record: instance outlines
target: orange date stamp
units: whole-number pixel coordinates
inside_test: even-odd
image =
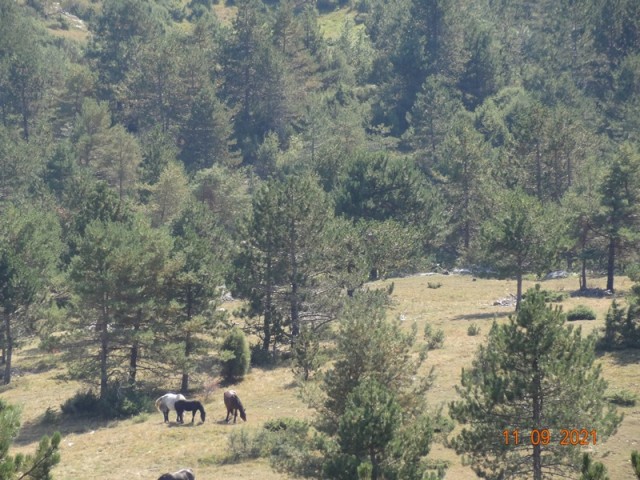
[[[552,443],[565,446],[584,446],[597,444],[597,431],[585,429],[559,429],[559,435],[554,436],[549,429],[533,429],[527,432],[523,433],[517,429],[511,430],[506,429],[502,433],[505,445],[519,445],[524,441],[533,446],[542,445],[548,445]]]

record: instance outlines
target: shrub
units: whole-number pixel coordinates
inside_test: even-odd
[[[91,415],[97,415],[99,408],[98,409],[99,398],[91,389],[85,392],[78,392],[73,396],[60,405],[61,410],[63,414],[68,415],[84,414]]]
[[[434,332],[432,326],[429,324],[425,324],[424,335],[427,345],[428,350],[432,350],[442,348],[444,341],[444,331],[441,329],[439,329]]]
[[[627,390],[622,390],[611,394],[607,396],[607,400],[611,403],[622,406],[635,406],[637,401],[637,396],[633,393]]]
[[[263,366],[272,365],[275,359],[272,353],[263,349],[261,343],[258,343],[251,346],[250,361],[251,365],[256,366]]]
[[[640,452],[636,451],[633,451],[631,455],[631,461],[633,470],[637,478],[640,479]]]
[[[440,282],[428,282],[427,286],[428,286],[429,289],[437,289],[441,287],[442,285],[442,283]]]
[[[243,332],[239,328],[235,327],[229,332],[222,345],[222,375],[225,380],[229,381],[235,379],[242,378],[249,370],[251,354],[247,340]]]
[[[283,417],[269,420],[263,425],[264,429],[271,432],[286,432],[298,436],[306,436],[309,429],[309,424],[305,421],[287,417]]]
[[[570,295],[566,292],[558,291],[551,291],[542,289],[541,291],[544,296],[545,302],[550,303],[559,303],[567,299]],[[525,292],[522,296],[523,299],[527,297]]]
[[[121,389],[117,383],[109,386],[104,398],[100,399],[91,389],[85,392],[78,392],[72,397],[66,400],[61,406],[62,413],[66,415],[73,415],[82,414],[90,416],[98,416],[106,419],[125,418],[137,415],[145,410],[148,404],[148,398],[144,395],[132,389]]]
[[[474,323],[468,327],[467,332],[468,336],[475,336],[479,335],[481,329],[479,329],[481,328]]]
[[[228,454],[217,462],[221,464],[237,463],[244,460],[271,457],[273,461],[278,456],[282,460],[292,452],[301,449],[306,441],[310,424],[300,420],[289,418],[278,418],[266,422],[262,430],[252,433],[243,428],[232,432],[228,438]]]
[[[567,321],[586,320],[595,320],[596,316],[595,312],[590,307],[583,305],[578,305],[567,313]]]

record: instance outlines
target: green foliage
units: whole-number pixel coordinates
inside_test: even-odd
[[[595,320],[596,316],[595,312],[590,307],[583,305],[578,305],[572,309],[567,312],[567,321],[586,320]]]
[[[324,374],[323,389],[328,396],[321,410],[323,421],[328,422],[326,428],[332,432],[337,428],[337,421],[344,410],[344,400],[363,378],[374,378],[380,383],[396,390],[403,406],[407,407],[420,401],[420,396],[415,391],[425,391],[428,386],[428,379],[422,379],[415,384],[414,378],[424,359],[424,355],[414,356],[412,352],[416,339],[416,327],[407,332],[401,326],[399,321],[388,322],[385,318],[385,309],[389,300],[384,291],[369,291],[356,294],[347,306],[340,320],[335,360],[332,368]]]
[[[522,297],[522,275],[531,270],[540,273],[551,266],[557,255],[563,226],[555,211],[551,207],[544,208],[540,202],[520,190],[504,192],[501,209],[489,220],[483,224],[483,260],[490,262],[491,267],[499,269],[503,274],[517,276],[517,293],[518,305]]]
[[[313,176],[289,175],[282,181],[273,179],[264,183],[254,195],[253,204],[253,214],[246,224],[245,242],[236,261],[235,282],[239,293],[247,295],[250,302],[243,314],[258,321],[255,327],[261,337],[265,351],[287,341],[289,336],[298,337],[302,326],[302,315],[324,318],[320,325],[333,319],[339,307],[339,292],[350,269],[349,265],[342,262],[341,238],[336,234],[340,231],[338,224],[333,222],[330,200],[322,190]]]
[[[318,338],[310,329],[303,328],[295,342],[293,349],[293,371],[295,375],[305,381],[309,380],[310,375],[321,365],[320,350],[320,346]]]
[[[223,103],[218,100],[212,88],[204,89],[193,99],[188,117],[181,132],[183,144],[179,157],[184,164],[187,171],[192,172],[218,164],[226,165],[231,163],[233,159],[229,149],[232,145],[230,115]]]
[[[631,455],[631,461],[633,472],[635,473],[636,477],[640,479],[640,452],[636,451],[633,451]]]
[[[222,369],[221,373],[224,379],[228,381],[240,379],[248,372],[250,365],[250,352],[248,343],[243,331],[235,326],[228,334],[224,340],[221,349],[223,354],[222,361]]]
[[[262,429],[254,433],[249,432],[244,428],[231,433],[228,438],[229,454],[217,461],[222,464],[235,463],[245,460],[259,458],[269,458],[273,466],[281,470],[288,469],[297,472],[302,475],[310,473],[313,469],[312,462],[305,463],[304,452],[308,449],[309,439],[309,424],[300,420],[285,417],[273,419],[265,423]]]
[[[579,448],[561,446],[554,442],[533,449],[533,454],[516,449],[504,442],[501,431],[514,427],[524,432],[542,428],[559,429],[567,425],[588,423],[596,428],[601,438],[611,435],[622,420],[612,407],[605,409],[606,382],[600,377],[600,367],[595,365],[594,336],[583,339],[580,330],[565,326],[565,318],[559,308],[553,309],[545,304],[544,297],[537,286],[536,290],[529,290],[516,317],[511,317],[507,324],[499,325],[494,322],[486,346],[481,347],[471,369],[462,371],[462,386],[456,389],[463,400],[450,403],[451,417],[465,425],[462,432],[452,441],[457,453],[468,455],[473,469],[486,478],[503,478],[509,476],[539,476],[574,471]]]
[[[611,350],[627,348],[634,348],[640,345],[640,325],[638,325],[640,316],[639,299],[638,288],[634,286],[630,304],[628,308],[621,307],[615,299],[609,309],[605,318],[605,326],[604,335],[599,343],[599,347],[606,350]]]
[[[336,204],[336,212],[354,219],[376,220],[381,221],[392,219],[402,222],[416,221],[424,215],[426,206],[425,193],[426,185],[420,173],[410,159],[382,154],[359,153],[354,156],[346,167],[344,177],[339,188]]]
[[[569,293],[560,291],[553,291],[542,289],[540,291],[544,296],[545,302],[550,303],[559,303],[569,298]],[[523,298],[527,297],[525,292],[525,294],[523,294]]]
[[[616,153],[611,160],[608,170],[601,186],[601,203],[603,208],[597,219],[598,223],[606,232],[608,247],[607,290],[614,291],[615,262],[624,257],[624,253],[637,239],[636,229],[640,204],[640,153],[635,145],[627,142],[620,145]]]
[[[78,297],[75,308],[81,309],[82,315],[73,315],[70,322],[73,327],[68,340],[70,373],[74,377],[100,384],[100,397],[103,401],[108,393],[108,378],[118,371],[117,381],[135,384],[138,365],[148,360],[141,352],[158,352],[158,346],[154,344],[154,334],[162,333],[166,327],[159,319],[168,318],[161,314],[166,307],[165,280],[172,277],[180,264],[169,257],[173,242],[166,231],[152,229],[148,223],[138,217],[129,223],[93,221],[86,228],[76,256],[72,259],[68,274],[73,293]],[[90,355],[86,349],[99,348],[99,355]],[[155,329],[148,328],[152,322]]]
[[[480,331],[481,329],[477,324],[473,323],[468,327],[467,332],[468,336],[476,336],[480,334]]]
[[[149,400],[145,395],[130,388],[121,388],[119,384],[110,384],[104,397],[102,398],[91,389],[86,391],[80,391],[60,405],[62,414],[70,416],[82,415],[107,419],[128,418],[139,414],[148,408]]]
[[[431,324],[427,323],[424,329],[424,337],[428,350],[432,350],[442,348],[444,341],[444,331],[441,329],[434,330]]]
[[[5,356],[3,383],[8,385],[11,380],[13,350],[22,338],[28,335],[33,328],[33,324],[29,320],[30,308],[45,301],[44,292],[54,274],[62,252],[60,237],[61,230],[57,218],[46,209],[47,205],[33,200],[30,204],[6,204],[0,213],[0,308],[3,312],[2,319],[3,345]]]
[[[613,393],[607,396],[608,401],[613,404],[628,407],[635,406],[637,402],[638,398],[636,394],[627,390],[621,390]]]
[[[588,453],[584,453],[583,456],[581,475],[580,480],[609,480],[607,473],[606,467],[602,463],[598,462],[594,462],[591,457]]]
[[[0,401],[0,477],[7,480],[19,480],[25,478],[36,480],[49,480],[53,478],[51,471],[60,461],[60,455],[59,451],[61,436],[59,432],[54,433],[51,437],[45,436],[41,439],[34,455],[17,454],[14,458],[8,454],[12,442],[18,433],[20,425],[20,409],[1,400]]]

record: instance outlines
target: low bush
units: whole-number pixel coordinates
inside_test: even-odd
[[[437,289],[441,287],[442,285],[442,283],[440,282],[428,282],[427,286],[428,286],[429,289]]]
[[[595,320],[596,316],[595,312],[590,307],[583,305],[579,305],[567,312],[567,321],[586,320]]]
[[[434,331],[430,324],[426,324],[424,331],[424,337],[427,343],[428,350],[432,350],[442,348],[444,341],[444,330],[440,329]]]
[[[241,329],[234,327],[229,333],[225,339],[222,346],[222,369],[221,373],[224,379],[228,381],[241,378],[248,372],[250,364],[251,354],[247,340],[244,333]]]
[[[467,332],[468,336],[476,336],[480,334],[480,329],[481,328],[474,323],[468,327]]]
[[[94,393],[92,389],[84,392],[78,392],[72,397],[66,400],[60,407],[63,414],[68,415],[76,415],[81,414],[90,416],[101,417],[105,419],[127,418],[137,415],[146,410],[149,404],[149,399],[143,394],[132,389],[125,389],[121,388],[117,385],[110,385],[104,399],[100,399],[98,394]]]
[[[609,402],[621,406],[635,406],[637,401],[637,396],[633,393],[627,390],[620,390],[622,391],[615,392],[611,394],[606,397]]]

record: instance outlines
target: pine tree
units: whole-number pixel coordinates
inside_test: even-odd
[[[621,145],[610,166],[601,187],[603,212],[599,219],[599,225],[605,231],[608,242],[607,289],[613,292],[616,261],[623,255],[626,246],[633,243],[637,238],[637,234],[635,230],[638,220],[638,209],[640,205],[640,191],[638,187],[640,183],[640,154],[635,146],[629,143]]]
[[[452,442],[457,452],[468,456],[472,467],[481,477],[491,479],[532,478],[540,480],[547,475],[561,474],[566,476],[579,470],[578,457],[580,446],[560,445],[562,429],[581,429],[588,425],[589,442],[595,434],[599,443],[613,433],[621,420],[612,407],[607,408],[604,396],[607,384],[601,377],[601,368],[595,365],[595,336],[583,338],[580,330],[565,326],[565,317],[561,310],[545,305],[544,295],[539,286],[529,291],[516,317],[511,317],[507,324],[494,324],[489,334],[487,345],[481,347],[470,370],[463,370],[461,384],[457,390],[462,399],[450,403],[450,412],[453,418],[466,426]],[[547,444],[538,435],[548,431],[553,440]],[[519,439],[516,445],[513,433],[519,431]]]
[[[188,117],[180,132],[182,148],[179,157],[184,164],[188,172],[194,172],[217,164],[228,165],[233,163],[234,158],[230,151],[232,145],[230,115],[223,103],[218,100],[212,87],[205,87],[193,99]]]
[[[18,434],[20,427],[20,411],[18,407],[8,404],[0,399],[0,477],[4,480],[20,480],[26,478],[33,480],[49,480],[53,478],[51,471],[60,461],[59,449],[61,438],[60,432],[54,433],[51,437],[45,436],[39,442],[35,455],[18,454],[14,456],[9,455],[9,449],[13,440]]]
[[[106,399],[110,379],[134,385],[139,366],[144,360],[141,354],[144,349],[150,350],[153,340],[149,326],[151,321],[158,323],[164,311],[162,286],[166,277],[171,277],[177,266],[170,258],[171,240],[165,232],[152,229],[145,221],[134,219],[130,223],[94,221],[87,226],[76,256],[71,261],[69,276],[73,292],[78,298],[77,306],[82,309],[82,314],[71,318],[73,328],[69,340],[70,370],[71,376],[100,385],[100,400]],[[87,349],[97,350],[97,355],[88,353]]]
[[[325,446],[322,478],[348,479],[357,478],[359,474],[368,471],[371,479],[396,478],[409,479],[436,478],[428,475],[427,463],[422,460],[429,452],[436,427],[448,432],[448,427],[437,418],[425,414],[424,394],[429,384],[429,377],[421,377],[418,372],[425,357],[423,351],[417,356],[412,353],[417,330],[403,331],[398,323],[385,320],[386,292],[376,291],[356,294],[351,300],[342,318],[336,351],[336,361],[326,373],[321,387],[325,395],[324,403],[320,406],[316,426],[331,441],[320,443]]]
[[[173,362],[181,372],[181,390],[184,394],[188,391],[191,377],[198,360],[208,353],[210,345],[203,338],[202,334],[215,335],[222,316],[216,309],[219,304],[219,292],[230,255],[228,238],[223,230],[217,225],[211,212],[201,204],[190,201],[171,224],[171,231],[174,241],[172,257],[179,262],[178,267],[165,282],[164,292],[171,305],[169,316],[171,320],[159,330],[159,348],[162,355],[174,358]]]
[[[488,260],[504,274],[515,275],[517,284],[517,309],[522,297],[522,283],[523,275],[530,271],[540,274],[553,264],[560,248],[564,225],[561,218],[550,205],[544,208],[540,202],[519,190],[504,192],[501,199],[503,203],[492,219],[485,221],[482,227],[482,240],[483,260]]]
[[[0,213],[0,306],[2,323],[1,328],[3,340],[4,366],[3,384],[9,384],[11,380],[13,352],[20,339],[27,335],[29,330],[27,322],[30,307],[39,302],[48,282],[54,273],[62,251],[62,244],[60,240],[60,226],[56,217],[50,214],[47,206],[35,201],[34,204],[5,205]]]

